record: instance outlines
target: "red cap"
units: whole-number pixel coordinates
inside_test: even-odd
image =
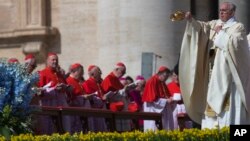
[[[125,63],[119,62],[116,64],[116,66],[121,67],[127,67],[123,64]]]
[[[19,60],[15,58],[11,58],[7,60],[9,61],[7,62],[12,63],[19,63]]]
[[[157,71],[160,72],[169,71],[169,69],[168,68],[164,66],[160,66],[159,70]]]
[[[34,59],[35,58],[33,54],[27,54],[25,57],[25,61],[30,59]]]
[[[132,102],[128,104],[128,111],[132,112],[136,112],[139,111],[139,107],[137,103],[133,102]]]
[[[47,57],[53,56],[57,56],[57,54],[52,52],[49,52]]]
[[[126,70],[126,67],[124,63],[120,62],[117,63],[115,68],[117,68],[124,67]]]
[[[90,72],[93,68],[97,67],[94,65],[90,65],[88,68],[88,72]]]
[[[110,103],[110,110],[113,111],[121,111],[124,107],[124,103],[121,101],[117,101],[119,102],[114,102]]]
[[[82,66],[82,65],[78,63],[74,63],[76,64],[71,65],[70,69],[72,70]]]

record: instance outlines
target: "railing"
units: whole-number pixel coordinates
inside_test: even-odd
[[[130,119],[134,122],[135,126],[135,129],[139,129],[138,120],[155,120],[160,130],[161,128],[162,130],[162,114],[158,113],[146,112],[136,112],[122,111],[114,112],[109,110],[101,109],[86,108],[78,107],[66,107],[58,106],[60,107],[44,106],[39,106],[35,108],[38,110],[33,111],[32,114],[39,115],[46,115],[51,117],[56,128],[58,133],[64,133],[62,118],[62,116],[69,115],[80,116],[83,121],[82,127],[85,131],[89,131],[89,129],[87,121],[88,117],[102,117],[106,119],[109,131],[116,131],[115,120],[118,119]]]

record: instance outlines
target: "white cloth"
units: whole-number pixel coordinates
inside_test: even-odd
[[[178,107],[179,103],[178,105],[175,101],[173,104],[173,113],[172,111],[173,119],[173,128],[175,129],[179,129],[178,118],[178,112],[180,112],[179,105]]]
[[[167,130],[172,129],[174,129],[173,112],[173,105],[168,103],[167,104],[167,99],[163,98],[159,98],[157,101],[153,102],[144,102],[143,107],[143,111],[145,112],[149,112],[162,113],[162,123],[163,129]],[[147,130],[151,130],[155,131],[159,129],[158,128],[154,120],[144,120],[144,132],[149,131]]]
[[[248,44],[248,45],[250,51],[250,32],[247,36]]]

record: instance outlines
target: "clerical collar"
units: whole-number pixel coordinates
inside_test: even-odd
[[[229,21],[224,22],[219,19],[217,23],[217,25],[223,25],[222,29],[226,29],[226,28],[230,27],[236,23],[238,22],[236,21],[235,17],[233,17],[228,20]]]
[[[221,21],[221,19],[218,20],[218,24],[223,24],[221,23],[225,24],[223,25],[230,24],[236,21],[236,19],[237,18],[233,17],[231,18],[225,22]]]

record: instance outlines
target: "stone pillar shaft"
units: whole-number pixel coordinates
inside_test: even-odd
[[[44,26],[46,22],[45,19],[45,0],[18,0],[19,4],[19,24],[20,28],[35,27],[39,27]]]

